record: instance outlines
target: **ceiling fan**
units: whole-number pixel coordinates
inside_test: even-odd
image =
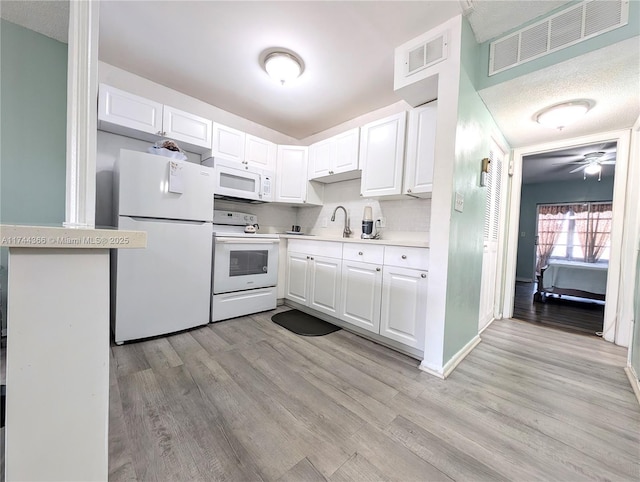
[[[555,166],[559,165],[576,167],[569,172],[570,174],[582,171],[584,180],[588,174],[593,175],[598,174],[600,179],[603,164],[604,165],[611,165],[616,163],[616,151],[615,147],[607,149],[603,144],[604,150],[593,151],[580,154],[578,159],[552,164]],[[571,157],[576,157],[575,155]]]
[[[600,172],[602,165],[616,164],[616,157],[615,153],[607,153],[603,151],[597,151],[584,154],[584,159],[569,162],[564,165],[577,165],[579,166],[569,172],[572,173],[584,170],[586,174],[595,174]]]

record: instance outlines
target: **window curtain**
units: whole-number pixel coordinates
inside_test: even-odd
[[[536,273],[540,273],[542,268],[546,265],[553,250],[555,244],[563,226],[565,214],[569,211],[571,206],[565,205],[540,205],[538,209],[538,229]]]
[[[589,211],[576,213],[575,224],[575,228],[582,246],[584,255],[584,262],[594,263],[599,260],[609,240],[612,221],[612,204],[592,204]]]

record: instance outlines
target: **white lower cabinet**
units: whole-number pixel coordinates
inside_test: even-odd
[[[429,253],[427,248],[392,246],[362,243],[346,243],[299,240],[289,240],[287,261],[286,298],[379,336],[379,340],[388,339],[415,350],[424,351],[428,280]]]
[[[374,333],[379,333],[380,323],[380,306],[382,294],[382,271],[380,265],[369,263],[348,260],[344,260],[342,268],[342,299],[339,318]]]
[[[342,260],[333,258],[318,256],[312,256],[310,259],[311,266],[310,271],[310,290],[308,300],[308,306],[314,309],[333,316],[337,316],[340,298],[341,274]]]
[[[420,270],[391,266],[384,266],[383,272],[382,303],[381,307],[380,334],[393,340],[424,351],[427,287],[428,281],[426,272]]]
[[[287,268],[286,291],[285,297],[302,304],[307,305],[309,289],[309,272],[310,270],[309,255],[301,253],[293,252],[289,251],[287,255]]]
[[[293,240],[289,242],[289,250],[287,254],[287,276],[285,297],[315,310],[337,317],[340,304],[342,261],[341,257],[342,247],[341,243],[329,243],[308,242],[303,241],[297,245]],[[314,253],[322,251],[330,256],[319,256]],[[297,248],[301,251],[292,251]],[[321,249],[324,244],[328,246]]]

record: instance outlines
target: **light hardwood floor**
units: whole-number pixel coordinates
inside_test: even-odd
[[[640,409],[623,370],[627,351],[604,341],[511,320],[498,321],[482,334],[482,341],[445,382],[418,370],[418,362],[342,330],[323,337],[300,337],[271,322],[271,312],[209,325],[177,335],[112,347],[109,447],[109,480],[170,481],[211,480],[247,481],[476,480],[639,480]]]

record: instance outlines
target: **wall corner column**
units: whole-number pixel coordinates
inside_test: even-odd
[[[67,158],[65,217],[65,226],[95,227],[96,159],[97,119],[96,104],[97,93],[98,61],[99,0],[86,1],[78,0],[70,0],[69,27],[67,97]]]

